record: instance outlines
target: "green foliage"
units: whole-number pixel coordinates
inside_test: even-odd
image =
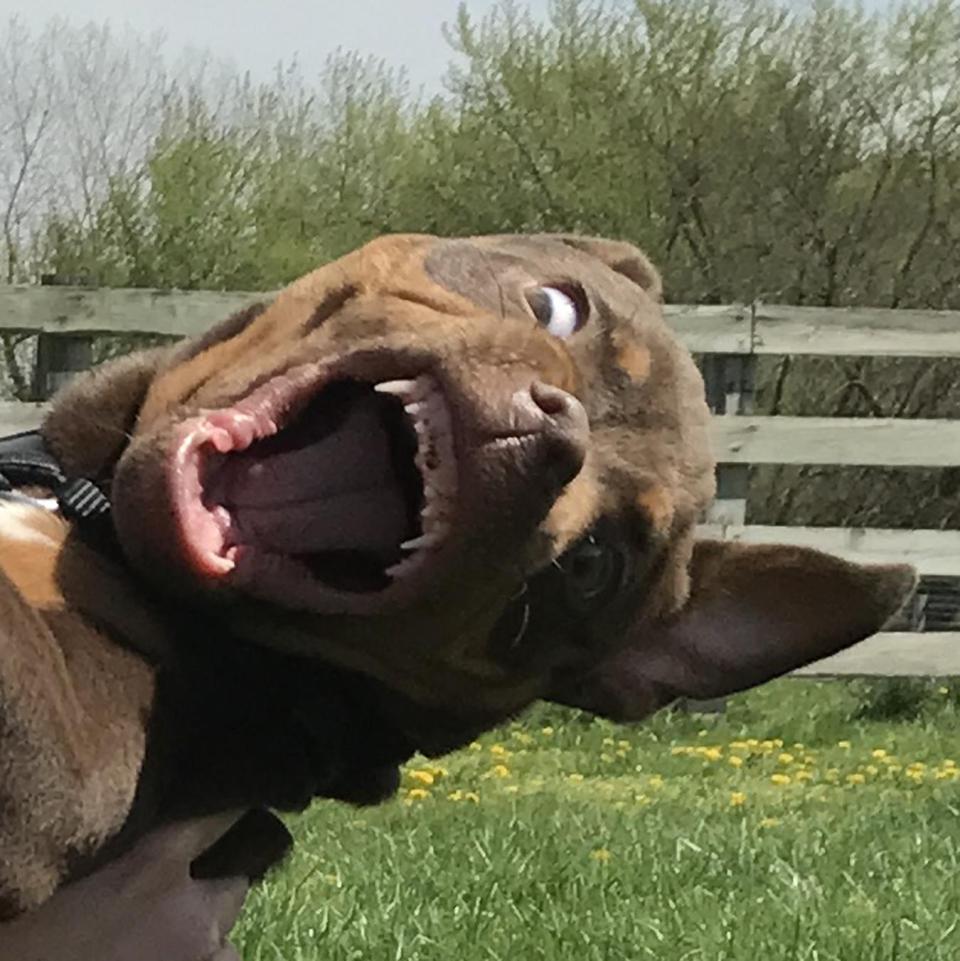
[[[927,678],[891,678],[859,682],[856,687],[858,695],[858,703],[852,715],[854,720],[915,720],[923,716],[940,699],[936,692],[940,685],[934,680]]]
[[[663,713],[648,724],[629,729],[545,707],[437,764],[417,758],[406,770],[400,799],[378,809],[359,810],[322,802],[290,824],[299,842],[290,863],[253,894],[235,939],[246,961],[338,961],[351,958],[434,959],[628,959],[757,961],[952,961],[960,950],[958,867],[960,856],[956,754],[960,717],[949,695],[939,694],[923,722],[849,721],[859,699],[856,691],[841,683],[786,680],[732,700],[728,713],[709,726],[687,715]]]
[[[185,93],[168,97],[160,133],[142,167],[117,178],[94,216],[78,222],[51,221],[38,257],[60,272],[79,270],[103,282],[184,287],[271,288],[378,233],[401,230],[462,234],[516,230],[578,230],[631,238],[646,247],[665,270],[671,299],[703,302],[761,298],[797,303],[960,307],[960,195],[952,188],[960,174],[960,84],[954,66],[960,51],[960,8],[946,0],[903,6],[879,17],[835,0],[822,0],[805,9],[772,0],[640,0],[632,5],[558,0],[543,23],[508,2],[477,22],[464,9],[446,34],[457,59],[448,72],[448,96],[418,103],[385,67],[350,56],[333,57],[314,86],[292,69],[262,88],[238,81],[218,102]]]

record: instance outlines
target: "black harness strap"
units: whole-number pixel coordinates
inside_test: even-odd
[[[0,438],[0,496],[14,494],[20,488],[35,486],[49,489],[64,517],[77,524],[85,534],[90,533],[100,540],[113,541],[113,531],[110,519],[110,501],[106,494],[90,479],[81,477],[68,477],[53,454],[48,450],[39,430],[31,430]]]

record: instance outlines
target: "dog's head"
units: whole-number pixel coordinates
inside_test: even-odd
[[[160,589],[216,612],[235,633],[289,652],[314,655],[373,676],[415,702],[479,718],[497,718],[543,696],[623,717],[638,717],[681,693],[701,696],[745,687],[848,645],[876,630],[909,590],[913,575],[905,568],[861,568],[806,550],[694,544],[694,525],[715,491],[703,386],[695,365],[661,318],[659,275],[643,255],[629,244],[569,236],[511,236],[448,240],[416,235],[382,238],[290,285],[269,306],[250,308],[191,343],[96,371],[64,395],[47,424],[47,437],[70,467],[111,481],[117,531],[128,560]]]

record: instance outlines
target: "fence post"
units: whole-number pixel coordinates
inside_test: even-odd
[[[705,385],[707,403],[712,413],[728,416],[746,415],[753,412],[756,358],[753,353],[745,354],[714,354],[703,356],[700,365]],[[717,493],[715,500],[706,513],[705,521],[712,524],[729,525],[744,525],[746,520],[749,480],[749,464],[719,464],[716,469]],[[705,700],[683,699],[678,706],[687,713],[718,714],[725,712],[726,698]],[[750,337],[752,350],[755,307],[750,306]]]
[[[77,373],[93,366],[93,336],[80,334],[60,334],[41,331],[38,339],[31,391],[33,400],[40,401],[48,399]],[[41,286],[76,286],[79,282],[76,278],[47,274],[41,276]]]

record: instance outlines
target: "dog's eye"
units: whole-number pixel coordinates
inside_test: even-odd
[[[569,602],[578,609],[589,608],[608,599],[619,587],[623,571],[624,561],[622,552],[615,547],[589,535],[567,551],[559,561],[564,577],[565,590]]]
[[[526,298],[539,323],[552,335],[562,339],[567,339],[583,326],[586,319],[587,308],[585,298],[577,296],[577,291],[550,286],[543,286],[527,291]]]

